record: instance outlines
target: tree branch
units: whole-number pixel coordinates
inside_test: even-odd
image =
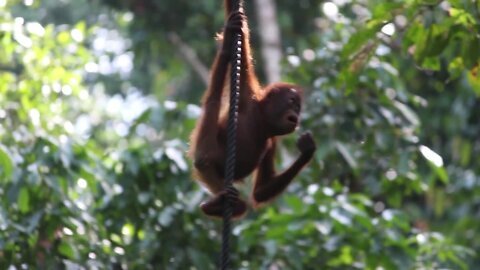
[[[12,73],[16,75],[20,75],[23,71],[23,69],[24,67],[20,64],[13,66],[9,66],[1,64],[0,65],[0,72],[8,72]]]
[[[175,32],[170,32],[168,35],[168,40],[176,47],[179,54],[187,63],[191,65],[193,69],[202,80],[206,86],[208,85],[209,77],[209,69],[201,62],[196,53],[192,48],[182,41],[180,37]]]

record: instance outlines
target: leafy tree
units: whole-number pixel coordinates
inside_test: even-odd
[[[0,1],[0,213],[0,268],[37,268],[41,269],[79,267],[98,269],[213,269],[218,261],[220,223],[200,215],[197,207],[207,194],[192,181],[186,156],[188,136],[199,113],[199,107],[188,103],[198,101],[203,83],[195,70],[181,56],[178,45],[170,37],[174,34],[193,51],[203,65],[208,66],[216,49],[212,37],[224,21],[219,1],[61,1]],[[247,218],[235,223],[232,256],[237,269],[475,269],[480,266],[479,183],[479,114],[479,3],[466,0],[434,1],[344,1],[320,2],[307,1],[278,1],[279,22],[284,40],[284,78],[307,87],[306,109],[303,116],[302,128],[313,130],[319,147],[314,160],[283,196],[266,208],[250,212]],[[294,136],[288,136],[282,145],[279,167],[294,154]],[[254,12],[248,2],[247,12]]]

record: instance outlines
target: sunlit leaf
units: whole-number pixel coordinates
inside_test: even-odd
[[[431,163],[433,168],[435,172],[439,178],[443,183],[448,183],[449,179],[448,173],[444,167],[438,167],[434,165]]]
[[[434,165],[437,167],[442,167],[444,163],[443,162],[443,158],[438,154],[428,147],[423,145],[422,144],[419,148],[420,151],[423,156]]]
[[[60,32],[57,37],[57,41],[61,44],[65,45],[69,43],[71,41],[69,33],[65,31],[61,32]]]
[[[356,160],[349,149],[348,149],[346,145],[340,142],[336,142],[335,145],[335,146],[340,153],[348,164],[349,164],[352,169],[356,169],[358,166],[358,164]]]
[[[59,253],[68,258],[73,258],[74,256],[74,252],[73,248],[70,244],[65,242],[61,242],[58,248]]]
[[[81,178],[85,179],[87,181],[88,187],[93,193],[96,193],[97,191],[97,180],[98,180],[94,174],[95,173],[90,172],[88,167],[84,168],[83,167],[80,173]]]
[[[468,27],[474,25],[476,22],[475,18],[471,14],[466,11],[462,9],[454,8],[450,8],[449,10],[449,14],[454,18],[456,23],[463,25]]]
[[[172,223],[173,219],[173,215],[174,215],[176,211],[171,207],[167,207],[162,211],[158,217],[158,222],[163,226],[168,226]]]
[[[440,61],[438,58],[434,57],[427,57],[429,58],[424,58],[421,64],[423,68],[434,71],[436,71],[440,70]]]
[[[124,224],[124,225],[121,230],[123,235],[131,237],[134,235],[134,226],[131,224]]]
[[[178,167],[179,168],[184,171],[187,170],[188,166],[183,154],[182,154],[180,150],[174,147],[168,147],[165,152],[166,155],[172,160],[173,160]]]
[[[0,228],[1,230],[5,230],[9,224],[10,221],[9,220],[6,213],[2,207],[0,207]],[[1,248],[1,244],[0,242],[0,246]]]
[[[420,121],[416,113],[410,108],[406,105],[400,102],[396,101],[393,103],[395,106],[403,115],[412,125],[417,126],[420,124]]]
[[[6,147],[0,144],[0,180],[4,181],[6,180],[7,181],[11,180],[12,175],[13,171],[13,163],[10,155]]]
[[[351,226],[352,224],[352,214],[340,208],[335,208],[330,211],[330,217],[332,218],[341,224],[347,226]]]
[[[30,209],[30,195],[27,187],[22,187],[19,192],[18,199],[17,201],[20,211],[24,213],[28,212]]]
[[[462,57],[457,57],[451,61],[448,66],[448,70],[453,79],[455,79],[459,77],[464,70],[465,68],[464,62]]]

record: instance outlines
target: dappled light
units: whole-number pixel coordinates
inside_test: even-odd
[[[383,33],[389,36],[392,36],[395,32],[395,25],[393,23],[389,23],[385,25],[384,25],[381,30],[382,32]]]
[[[323,11],[326,16],[331,19],[335,19],[339,13],[339,9],[338,8],[334,3],[330,2],[325,2],[324,4],[323,2],[322,9]]]
[[[424,157],[437,167],[442,167],[444,163],[442,157],[426,146],[422,145],[419,148],[420,151]]]

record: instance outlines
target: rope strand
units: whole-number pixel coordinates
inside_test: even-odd
[[[229,117],[227,127],[227,142],[226,157],[227,157],[225,169],[224,189],[230,193],[232,189],[235,174],[236,152],[236,142],[238,113],[238,108],[240,89],[240,85],[242,46],[242,34],[238,33],[234,42],[231,60],[231,76]],[[230,261],[230,245],[231,225],[232,209],[231,194],[227,194],[225,197],[223,217],[222,244],[221,265],[221,269],[225,270],[229,269]],[[243,5],[243,0],[230,0],[234,2],[232,11],[238,11]]]

